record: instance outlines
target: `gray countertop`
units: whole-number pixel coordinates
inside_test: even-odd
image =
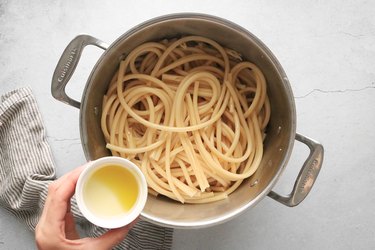
[[[0,0],[0,94],[24,86],[31,86],[40,107],[59,176],[85,162],[79,135],[79,110],[63,104],[53,99],[50,93],[51,78],[57,62],[66,45],[77,35],[83,33],[89,34],[109,43],[134,26],[153,17],[176,12],[197,12],[211,14],[228,19],[244,27],[261,39],[277,57],[287,74],[294,93],[297,110],[297,132],[320,141],[325,146],[325,157],[322,170],[309,196],[298,207],[288,208],[267,197],[257,205],[227,223],[205,229],[187,230],[176,230],[172,249],[375,249],[375,165],[375,1],[210,1],[149,1],[139,0],[134,3],[127,1],[16,1]],[[0,249],[34,249],[34,235],[24,225],[4,209],[0,209]],[[79,100],[91,69],[102,52],[99,48],[89,47],[84,54],[67,90],[70,95]],[[309,152],[303,144],[296,143],[288,167],[274,189],[284,194],[291,190],[294,180]]]

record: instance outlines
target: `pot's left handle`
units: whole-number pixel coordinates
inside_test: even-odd
[[[73,99],[68,96],[65,91],[66,86],[74,72],[77,65],[80,59],[83,49],[88,45],[94,45],[105,50],[108,48],[108,45],[102,41],[98,39],[88,35],[77,35],[68,45],[64,51],[57,65],[52,78],[51,91],[53,97],[58,100],[67,104],[75,107],[79,109],[81,103]]]

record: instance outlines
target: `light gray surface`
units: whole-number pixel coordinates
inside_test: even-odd
[[[58,176],[85,162],[80,143],[78,125],[78,110],[55,101],[50,94],[50,82],[54,68],[64,48],[75,35],[86,33],[110,43],[127,30],[143,21],[164,14],[191,11],[216,15],[230,20],[246,28],[263,41],[274,53],[286,71],[294,92],[297,109],[297,131],[321,142],[325,147],[325,158],[322,170],[312,191],[302,204],[294,208],[288,208],[268,198],[228,223],[205,229],[175,231],[174,249],[319,249],[375,249],[375,174],[374,170],[375,154],[375,2],[367,1],[285,1],[136,1],[134,5],[126,1],[15,1],[0,0],[0,94],[24,86],[31,86],[39,104],[55,158]],[[0,249],[34,249],[33,234],[9,213],[0,208]],[[87,76],[101,52],[98,48],[88,48],[67,91],[79,100]],[[275,190],[282,192],[289,191],[308,151],[302,144],[296,143],[292,158]]]

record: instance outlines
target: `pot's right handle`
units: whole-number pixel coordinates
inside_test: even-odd
[[[80,102],[77,101],[69,97],[65,92],[65,88],[71,77],[72,76],[81,56],[83,49],[88,45],[94,45],[105,50],[108,48],[108,45],[102,41],[94,37],[87,35],[77,35],[68,45],[64,51],[57,65],[52,78],[51,91],[53,97],[60,101],[80,109]]]
[[[323,146],[319,143],[311,139],[297,133],[295,139],[307,145],[310,149],[310,153],[307,159],[304,163],[295,182],[292,192],[287,196],[282,196],[273,191],[268,194],[268,196],[285,205],[292,207],[297,205],[304,200],[310,191],[318,175],[322,165],[323,160],[324,150]]]

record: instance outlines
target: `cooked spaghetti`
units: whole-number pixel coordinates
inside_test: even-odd
[[[118,72],[115,74],[103,99],[101,125],[108,148],[114,155],[124,157],[138,165],[146,177],[150,194],[160,194],[183,203],[202,203],[216,201],[225,198],[239,186],[244,179],[250,177],[257,169],[262,159],[265,130],[270,117],[270,106],[266,89],[266,80],[260,69],[251,62],[243,61],[239,53],[223,47],[213,40],[199,36],[189,36],[178,39],[163,40],[159,42],[147,42],[135,48],[121,61]]]

